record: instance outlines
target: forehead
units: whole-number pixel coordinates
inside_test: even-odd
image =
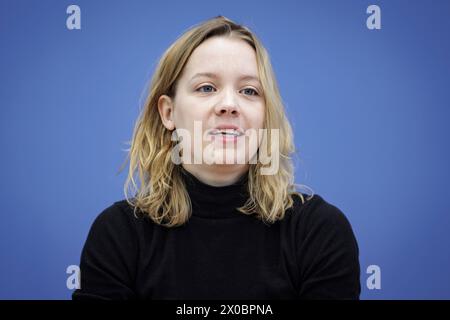
[[[205,41],[196,48],[191,55],[185,67],[185,73],[190,80],[194,75],[201,74],[214,74],[218,76],[225,75],[251,76],[258,78],[258,70],[256,56],[254,49],[247,43],[243,40],[234,38],[224,37],[213,37]]]

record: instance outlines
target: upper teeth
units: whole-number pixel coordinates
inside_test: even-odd
[[[240,134],[237,130],[233,129],[220,129],[219,131],[218,129],[216,133],[225,134],[236,135],[240,135]]]

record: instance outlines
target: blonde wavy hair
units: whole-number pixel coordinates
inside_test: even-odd
[[[302,193],[297,191],[294,181],[293,164],[291,155],[295,153],[292,129],[286,115],[268,53],[254,33],[244,26],[238,24],[223,16],[218,16],[200,24],[193,26],[178,38],[163,54],[152,77],[147,98],[135,126],[127,157],[121,171],[129,159],[129,171],[124,187],[125,198],[134,209],[134,215],[138,209],[156,223],[166,227],[181,226],[187,222],[192,213],[192,205],[183,180],[180,166],[172,162],[171,155],[174,145],[171,138],[172,132],[165,128],[160,117],[157,106],[158,98],[164,94],[174,98],[177,81],[193,51],[206,39],[216,36],[227,36],[240,39],[250,44],[256,53],[257,65],[265,102],[264,128],[268,129],[275,128],[279,129],[279,171],[273,175],[260,175],[262,163],[249,164],[248,177],[247,181],[249,198],[243,206],[236,209],[243,214],[252,215],[266,223],[273,223],[284,218],[287,209],[292,208],[294,201],[293,196],[299,196],[303,204],[305,200]],[[267,130],[267,146],[270,151],[271,130]],[[312,199],[312,194],[307,200]]]

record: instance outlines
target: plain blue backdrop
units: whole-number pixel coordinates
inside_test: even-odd
[[[284,102],[295,131],[295,142],[301,158],[297,163],[296,182],[305,184],[343,211],[351,222],[360,247],[362,299],[450,299],[450,192],[449,183],[450,49],[450,1],[362,1],[124,1],[26,1],[0,0],[0,197],[1,201],[0,246],[0,299],[69,299],[72,292],[66,286],[66,266],[77,264],[91,223],[102,210],[123,197],[122,189],[126,171],[117,174],[143,100],[147,83],[161,54],[187,28],[220,14],[246,25],[256,33],[269,51]],[[366,8],[372,3],[381,7],[381,30],[368,30]],[[81,30],[68,30],[66,9],[71,3],[81,7]],[[366,268],[377,264],[381,269],[381,290],[368,290]]]

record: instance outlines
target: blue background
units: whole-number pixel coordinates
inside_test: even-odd
[[[118,174],[145,92],[147,83],[161,54],[185,30],[195,24],[220,14],[246,25],[255,31],[269,51],[289,117],[293,124],[300,160],[297,164],[296,182],[307,185],[343,211],[351,222],[360,247],[362,299],[450,299],[450,215],[449,160],[450,1],[243,1],[74,1],[0,1],[0,192],[1,207],[0,242],[0,299],[69,299],[72,291],[66,288],[66,267],[77,263],[92,220],[106,207],[123,198],[122,189],[126,171]],[[371,4],[380,5],[382,30],[368,30],[366,8]],[[66,9],[72,3],[81,7],[81,30],[68,30]],[[381,267],[381,290],[368,290],[366,268],[373,264]]]

